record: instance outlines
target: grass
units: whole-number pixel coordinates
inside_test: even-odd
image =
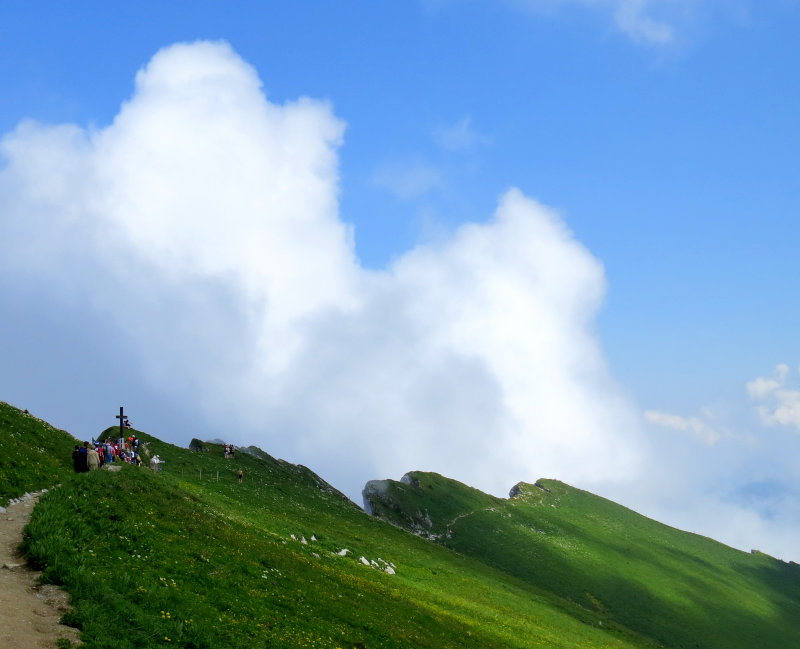
[[[79,628],[88,647],[431,647],[532,647],[631,648],[643,645],[585,624],[562,606],[554,606],[551,596],[498,571],[423,540],[365,514],[309,470],[274,459],[263,453],[258,457],[239,453],[234,461],[224,460],[220,446],[208,444],[208,453],[194,453],[137,433],[167,464],[161,474],[123,464],[120,471],[61,475],[62,486],[42,497],[25,532],[24,548],[30,562],[43,571],[44,579],[66,587],[74,608],[65,621]],[[235,473],[242,467],[245,481],[238,485]],[[5,437],[14,425],[0,431]],[[391,564],[395,574],[384,571]]]
[[[62,585],[70,593],[73,609],[64,620],[80,629],[83,642],[90,648],[221,647],[462,648],[646,649],[692,646],[684,641],[692,635],[701,647],[742,647],[752,624],[770,642],[782,637],[783,647],[796,646],[796,576],[770,557],[739,554],[752,560],[723,566],[705,541],[670,531],[617,506],[559,483],[549,483],[551,495],[536,489],[513,502],[494,498],[434,474],[416,474],[419,486],[389,482],[377,509],[406,526],[422,526],[440,541],[435,544],[363,512],[307,468],[277,460],[260,451],[224,460],[221,446],[206,443],[207,452],[195,453],[138,432],[150,454],[157,454],[166,462],[162,473],[123,464],[120,471],[71,472],[71,438],[57,435],[45,424],[7,406],[0,424],[0,441],[61,440],[64,460],[49,475],[62,484],[42,497],[25,532],[24,549],[30,563],[42,570],[44,579]],[[711,626],[702,618],[710,611],[746,623],[739,644],[706,643]],[[32,426],[24,440],[12,435],[24,424]],[[18,483],[36,482],[17,468]],[[632,536],[620,533],[630,526],[641,530]],[[656,548],[648,560],[645,540]],[[242,485],[235,478],[239,468],[245,473]],[[62,450],[35,456],[60,457]],[[0,455],[0,470],[6,470],[7,459]],[[755,642],[749,646],[779,646]]]
[[[58,429],[28,413],[20,410],[4,402],[0,402],[0,483],[0,505],[6,505],[10,499],[51,486],[60,482],[73,471],[71,456],[73,448],[77,441],[65,431]]]
[[[384,503],[373,504],[387,520],[413,529],[420,519],[431,519],[439,543],[557,595],[597,615],[607,625],[615,625],[635,631],[666,647],[738,648],[800,646],[800,566],[779,561],[761,553],[746,554],[708,539],[659,524],[616,504],[557,481],[543,480],[534,485],[521,485],[522,493],[512,500],[496,499],[436,474],[411,473],[416,486],[395,482],[384,486]]]

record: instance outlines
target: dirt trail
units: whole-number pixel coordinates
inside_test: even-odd
[[[8,506],[5,513],[0,513],[0,649],[55,649],[59,638],[67,638],[74,643],[78,642],[78,630],[58,624],[60,617],[68,608],[68,595],[55,586],[37,584],[39,573],[29,569],[18,550],[22,537],[23,528],[28,522],[39,495],[35,495]]]

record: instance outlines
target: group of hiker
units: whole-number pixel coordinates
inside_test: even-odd
[[[141,441],[134,436],[124,439],[100,441],[84,442],[82,446],[75,445],[72,456],[74,471],[80,473],[98,469],[108,463],[123,462],[140,466],[142,462],[139,451]]]
[[[104,441],[97,441],[93,439],[91,443],[85,441],[82,445],[75,445],[72,456],[74,471],[80,473],[98,469],[109,463],[124,462],[141,466],[142,460],[139,452],[141,440],[134,436],[126,438],[113,439],[109,438]],[[230,459],[234,457],[234,445],[225,443],[224,448],[224,457]],[[163,463],[156,454],[150,461],[151,469],[160,470]],[[237,472],[238,483],[243,483],[243,472],[240,468]]]

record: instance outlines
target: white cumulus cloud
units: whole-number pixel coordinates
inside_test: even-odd
[[[486,223],[464,225],[442,244],[411,249],[385,271],[366,271],[355,256],[353,234],[338,213],[338,157],[344,127],[327,103],[304,98],[280,106],[267,100],[256,72],[225,44],[203,42],[165,47],[138,73],[134,92],[111,124],[97,129],[24,123],[2,139],[0,182],[0,267],[36,289],[36,298],[91,326],[98,317],[117,328],[123,355],[142,367],[148,382],[173,399],[195,403],[198,414],[225,427],[229,436],[310,466],[353,496],[367,480],[418,468],[436,470],[500,494],[516,481],[550,475],[584,484],[631,479],[638,472],[641,454],[635,411],[614,385],[592,331],[605,288],[603,267],[574,237],[557,214],[512,189]]]

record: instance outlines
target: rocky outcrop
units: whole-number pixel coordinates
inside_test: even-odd
[[[420,484],[419,479],[413,476],[409,473],[407,473],[401,477],[401,482],[408,485],[414,487],[419,488]]]
[[[207,452],[207,449],[202,441],[194,437],[190,442],[189,449],[195,452]]]
[[[362,491],[363,506],[366,513],[372,516],[376,515],[375,510],[374,503],[382,502],[388,492],[389,484],[389,480],[372,480],[367,482]]]
[[[418,479],[406,473],[399,482],[388,480],[374,480],[367,482],[362,492],[363,504],[366,513],[409,531],[421,537],[432,540],[438,540],[441,535],[433,532],[434,522],[427,510],[406,511],[402,505],[393,496],[393,491],[397,489],[403,491],[406,485],[415,488],[419,488],[420,484]]]
[[[553,492],[538,480],[532,486],[530,483],[522,482],[517,483],[509,492],[509,498],[514,499],[525,495],[531,492],[531,487],[537,488],[549,494]]]

